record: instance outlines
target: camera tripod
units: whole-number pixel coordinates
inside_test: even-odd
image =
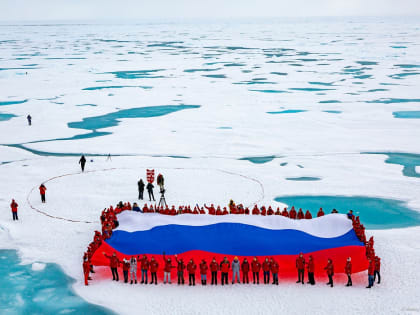
[[[160,189],[162,190],[160,191],[161,195],[158,205],[158,207],[166,207],[167,205],[166,200],[164,195],[165,191],[164,189]]]

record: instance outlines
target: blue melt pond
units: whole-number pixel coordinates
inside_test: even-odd
[[[269,114],[287,114],[296,113],[305,112],[308,110],[294,110],[290,109],[288,110],[278,111],[266,112]]]
[[[260,92],[265,93],[288,93],[287,91],[277,90],[266,89],[262,90],[258,89],[251,89],[250,91]]]
[[[326,110],[322,112],[330,113],[337,114],[338,114],[342,113],[342,111],[334,110]]]
[[[245,157],[238,159],[241,160],[245,160],[251,162],[255,164],[263,164],[271,161],[278,156],[271,155],[273,156],[268,156],[250,157]]]
[[[416,173],[416,167],[420,165],[420,154],[404,153],[379,152],[364,152],[361,154],[375,154],[386,155],[389,157],[384,162],[390,164],[402,165],[403,167],[402,172],[404,176],[420,178],[420,173]]]
[[[303,176],[305,177],[287,177],[286,180],[297,181],[318,181],[322,179],[318,177],[307,177]]]
[[[25,99],[27,100],[15,101],[0,101],[0,106],[5,106],[10,105],[21,104],[26,102],[29,100]]]
[[[396,118],[414,119],[420,119],[420,111],[395,111],[397,112],[393,112],[393,116]]]
[[[112,74],[117,78],[124,79],[128,79],[149,78],[164,78],[164,76],[156,75],[157,72],[163,71],[163,69],[155,69],[151,70],[140,70],[124,71],[106,72],[106,74]]]
[[[111,127],[118,125],[119,121],[118,119],[131,118],[143,118],[156,117],[165,115],[182,110],[187,109],[199,108],[199,105],[182,105],[171,105],[155,106],[134,108],[121,110],[104,115],[85,118],[81,121],[68,123],[68,127],[81,129],[92,130]]]
[[[18,117],[16,115],[12,114],[4,113],[0,113],[0,121],[5,121],[9,120],[14,117]]]
[[[325,213],[330,213],[332,209],[336,209],[341,213],[346,213],[351,209],[356,216],[360,216],[361,222],[369,229],[384,229],[401,228],[420,225],[420,213],[407,207],[406,203],[399,200],[357,196],[287,196],[275,198],[275,201],[284,203],[291,207],[292,205],[298,208],[307,209],[311,211],[312,215],[315,215],[321,206]]]
[[[78,314],[115,314],[102,307],[88,303],[74,293],[71,287],[74,280],[64,274],[62,270],[56,264],[47,264],[43,270],[37,271],[32,270],[31,265],[21,265],[18,258],[17,252],[13,250],[0,250],[0,273],[3,275],[0,278],[0,286],[2,289],[2,293],[0,297],[1,311],[2,314],[65,314],[69,313]]]

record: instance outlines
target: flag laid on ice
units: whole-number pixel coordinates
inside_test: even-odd
[[[317,218],[306,220],[295,220],[280,216],[227,215],[223,216],[199,215],[186,214],[175,216],[169,216],[151,213],[144,214],[130,211],[126,211],[117,216],[120,224],[113,233],[111,238],[105,241],[93,258],[93,263],[97,265],[105,265],[109,262],[100,254],[104,251],[110,254],[115,251],[120,258],[146,254],[150,260],[151,255],[159,261],[163,252],[169,257],[176,254],[187,262],[192,257],[197,264],[204,258],[209,263],[214,256],[219,264],[225,255],[230,260],[237,255],[241,261],[245,256],[250,263],[255,255],[261,263],[265,258],[273,258],[280,264],[280,275],[296,274],[295,260],[301,251],[307,259],[311,254],[315,262],[315,273],[325,273],[323,270],[328,258],[333,259],[336,273],[343,273],[347,257],[352,256],[353,273],[367,269],[367,263],[364,244],[358,239],[353,229],[351,220],[342,214],[332,214]],[[159,267],[163,267],[162,260]]]

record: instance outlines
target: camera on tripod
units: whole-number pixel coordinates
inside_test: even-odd
[[[165,194],[166,191],[164,187],[164,178],[162,174],[159,174],[156,179],[157,184],[160,188],[160,193],[161,195],[160,200],[158,205],[161,206],[167,206],[164,194]]]

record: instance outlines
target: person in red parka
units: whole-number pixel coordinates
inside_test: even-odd
[[[270,205],[267,211],[267,215],[273,215],[274,213],[274,212],[271,206]]]
[[[330,281],[326,284],[331,286],[332,288],[333,286],[333,282],[334,268],[333,264],[332,259],[328,259],[328,263],[327,264],[325,268],[324,266],[324,271],[325,269],[329,280]]]
[[[380,257],[376,256],[374,258],[374,267],[375,265],[374,272],[374,283],[376,279],[376,276],[378,276],[378,282],[376,283],[380,284],[381,279],[380,275],[380,271],[381,261]]]
[[[257,205],[255,205],[252,211],[252,215],[259,215],[260,213],[260,211]]]
[[[12,213],[13,219],[14,220],[18,220],[18,205],[13,198],[12,201],[10,205]]]
[[[128,278],[130,266],[130,261],[128,259],[124,258],[123,259],[122,265],[123,267],[124,283],[128,283]]]
[[[293,205],[292,208],[289,213],[289,217],[292,219],[296,219],[297,214],[295,209]]]
[[[373,259],[369,258],[368,259],[369,263],[368,270],[368,286],[365,288],[371,288],[374,284],[374,273],[375,267]]]
[[[324,213],[322,208],[320,208],[317,214],[317,218],[318,217],[324,216]]]
[[[208,267],[207,263],[205,259],[202,259],[202,261],[199,266],[200,268],[201,281],[202,285],[206,285],[207,279],[207,275]]]
[[[41,202],[44,203],[46,202],[45,196],[47,188],[46,188],[44,184],[41,184],[39,188],[40,193],[41,197]]]
[[[230,269],[230,263],[227,259],[227,257],[224,257],[223,261],[220,263],[221,277],[221,283],[222,285],[226,284],[227,286],[228,282],[228,273]]]
[[[259,284],[259,274],[261,267],[261,265],[257,258],[258,257],[254,257],[252,262],[251,263],[252,270],[253,274],[253,284]]]
[[[272,258],[271,257],[270,264],[270,269],[273,277],[273,281],[272,284],[278,285],[278,280],[279,264]]]
[[[281,214],[281,215],[285,217],[289,217],[289,212],[288,214],[287,208],[284,208],[284,209]]]
[[[352,278],[351,280],[352,268],[351,257],[348,257],[346,262],[345,269],[345,274],[346,274],[348,278],[348,282],[347,282],[346,286],[352,286]]]
[[[305,264],[305,260],[303,256],[303,253],[300,253],[298,257],[296,259],[296,268],[298,272],[298,279],[296,282],[296,283],[300,283],[304,284],[304,274]]]
[[[171,272],[172,268],[176,268],[176,267],[172,265],[172,262],[170,258],[166,258],[165,253],[164,251],[163,254],[163,259],[165,263],[164,268],[164,284],[166,284],[166,280],[170,285],[171,283]]]
[[[153,284],[157,285],[157,273],[159,265],[159,264],[152,255],[149,266],[150,266],[151,277],[151,281],[150,284],[151,284],[155,283]]]
[[[193,285],[194,287],[195,285],[195,274],[197,267],[198,266],[194,263],[193,259],[190,259],[189,263],[187,265],[187,270],[189,274],[189,286]]]
[[[246,284],[244,283],[248,284],[249,282],[249,275],[250,265],[247,259],[248,258],[244,258],[243,263],[242,261],[241,267],[243,278],[243,283]]]
[[[268,259],[269,258],[265,258],[264,263],[263,261],[262,265],[264,280],[264,284],[269,284],[270,280],[270,263]]]
[[[312,219],[312,216],[310,212],[309,211],[308,209],[305,214],[305,219]]]
[[[90,264],[87,257],[84,257],[83,265],[84,281],[84,282],[86,286],[88,285],[88,281],[90,268]]]
[[[301,208],[300,208],[297,214],[297,219],[300,219],[298,220],[303,219],[304,219],[304,214]]]
[[[261,209],[261,215],[264,216],[265,216],[267,211],[266,210],[265,206],[262,206]]]
[[[119,277],[117,268],[119,267],[120,262],[116,254],[116,252],[113,253],[112,256],[107,255],[104,251],[103,254],[106,258],[108,258],[110,262],[110,266],[113,278],[113,281],[119,281]]]
[[[313,256],[311,255],[310,254],[307,265],[308,279],[308,283],[312,285],[315,285],[314,272],[315,269]]]
[[[181,257],[178,261],[178,257],[176,254],[175,257],[177,264],[177,271],[178,285],[182,284],[183,286],[184,284],[184,271],[186,268],[186,267],[182,258]]]
[[[217,285],[217,272],[219,268],[219,266],[215,258],[214,256],[210,264],[211,278],[211,285]]]

